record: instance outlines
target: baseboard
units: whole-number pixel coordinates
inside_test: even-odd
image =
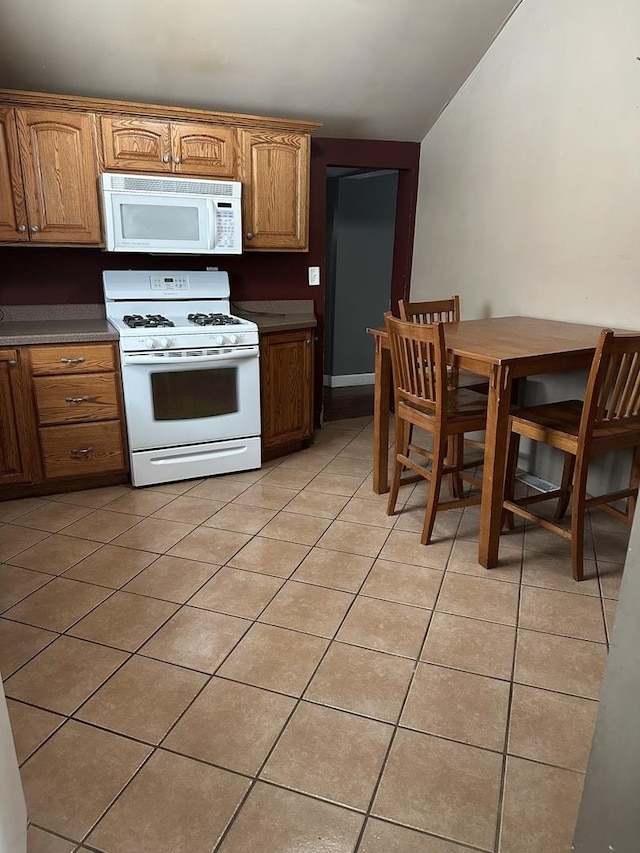
[[[343,387],[356,386],[373,385],[375,380],[375,373],[361,373],[363,374],[340,375],[335,376],[323,375],[323,382],[324,386],[333,387]]]

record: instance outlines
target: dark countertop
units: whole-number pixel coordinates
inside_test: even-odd
[[[85,342],[118,341],[118,332],[104,319],[60,319],[46,320],[27,320],[15,321],[7,320],[0,322],[0,346],[14,346],[23,345]]]
[[[272,316],[266,317],[242,312],[238,312],[240,316],[253,321],[258,325],[259,332],[263,333],[268,332],[284,331],[300,329],[313,328],[317,327],[317,321],[313,313],[287,314],[279,316]]]
[[[232,304],[232,311],[239,316],[243,317],[256,323],[260,332],[272,332],[311,328],[315,328],[318,324],[314,313],[312,300],[266,300],[264,301],[238,302]]]
[[[65,306],[51,305],[47,306],[13,306],[5,309],[8,318],[0,322],[0,346],[10,346],[118,340],[118,334],[104,317],[104,305],[71,305]],[[313,300],[266,300],[232,303],[232,312],[256,323],[260,332],[273,332],[313,328],[317,326]]]

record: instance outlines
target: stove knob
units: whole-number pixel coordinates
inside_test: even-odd
[[[156,341],[150,338],[146,338],[148,339],[145,339],[144,344],[145,348],[149,349],[153,349],[155,346]]]
[[[221,335],[215,335],[213,338],[213,343],[218,346],[223,345],[225,341],[224,337]]]
[[[164,337],[162,338],[161,338],[159,342],[161,347],[163,348],[167,348],[169,347],[171,342],[168,338]]]
[[[234,345],[238,343],[238,336],[234,334],[229,334],[228,339],[229,344]]]

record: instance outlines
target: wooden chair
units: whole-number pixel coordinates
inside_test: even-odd
[[[427,325],[398,320],[388,312],[384,315],[388,335],[394,383],[396,431],[395,436],[395,457],[387,513],[394,514],[400,485],[426,478],[430,484],[421,539],[422,544],[430,543],[436,511],[480,503],[480,496],[456,496],[450,501],[440,501],[442,477],[453,472],[477,487],[481,482],[462,471],[477,466],[477,462],[462,463],[462,444],[465,432],[485,429],[487,400],[483,395],[464,389],[451,389],[447,380],[445,337],[442,323]],[[433,435],[433,450],[428,450],[410,442],[410,431],[413,426],[423,429]],[[455,464],[446,463],[448,441],[451,436],[460,445]],[[432,462],[428,470],[409,457],[412,453]],[[415,474],[402,478],[404,468],[411,469]]]
[[[589,375],[584,403],[574,400],[545,404],[519,410],[510,417],[511,438],[507,470],[504,508],[571,541],[573,578],[578,581],[583,579],[584,527],[586,509],[597,505],[630,525],[634,514],[640,476],[640,336],[616,335],[613,331],[602,329]],[[515,499],[514,485],[520,435],[562,450],[566,455],[560,488],[551,492]],[[633,449],[629,487],[612,493],[591,497],[586,494],[589,461],[598,454],[629,448]],[[559,499],[554,518],[562,519],[572,499],[570,530],[551,519],[537,515],[527,509],[527,505],[555,498]],[[607,505],[627,498],[626,510],[622,511]]]
[[[417,302],[410,302],[406,300],[400,300],[398,304],[399,315],[401,320],[424,324],[431,324],[437,322],[458,322],[460,318],[460,302],[458,294],[449,298]],[[450,388],[466,388],[484,394],[488,394],[489,384],[487,380],[477,375],[467,371],[461,371],[455,367],[447,365],[447,380]],[[458,448],[464,449],[464,442],[460,443],[451,439],[449,444],[448,459],[455,467],[460,461],[456,455]],[[459,476],[452,475],[450,479],[450,488],[452,496],[460,497],[464,491]],[[466,444],[484,451],[484,445],[482,441],[467,439]]]

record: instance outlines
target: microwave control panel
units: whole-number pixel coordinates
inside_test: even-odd
[[[240,238],[239,206],[234,206],[231,202],[215,201],[216,221],[216,248],[223,249],[233,249],[237,244]]]

